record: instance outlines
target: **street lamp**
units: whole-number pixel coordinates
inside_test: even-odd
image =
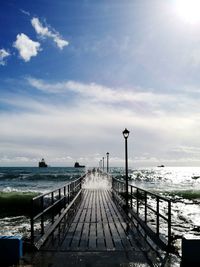
[[[103,166],[103,173],[104,171],[104,157],[102,158]]]
[[[128,157],[127,144],[127,140],[130,132],[125,128],[126,129],[122,132],[125,139],[125,174],[126,172],[125,179],[125,187],[126,191],[125,194],[126,192],[125,198],[126,202],[125,206],[126,204],[126,210],[128,213]]]
[[[107,157],[107,173],[109,173],[109,152],[106,153]]]

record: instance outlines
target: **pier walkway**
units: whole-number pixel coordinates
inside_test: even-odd
[[[77,266],[90,267],[119,266],[123,267],[134,266],[171,266],[163,264],[169,261],[168,253],[162,252],[158,249],[155,251],[146,241],[146,236],[144,238],[119,204],[120,200],[114,197],[113,191],[110,186],[103,188],[89,188],[82,186],[83,180],[81,180],[81,188],[80,183],[76,183],[73,189],[75,193],[71,199],[76,201],[73,205],[64,203],[67,207],[52,219],[52,224],[45,233],[44,212],[39,213],[41,216],[36,215],[35,218],[42,217],[41,225],[42,231],[41,237],[34,242],[39,251],[29,254],[25,260],[34,266],[51,267]],[[55,201],[51,200],[51,204],[53,205],[62,201],[62,194],[61,189]],[[66,188],[63,192],[66,198],[70,199],[70,189],[68,186],[68,193],[66,193]],[[98,174],[98,180],[106,177]],[[87,174],[86,179],[91,178],[91,174]],[[49,207],[43,207],[44,211],[49,210]],[[34,229],[32,229],[35,237]]]

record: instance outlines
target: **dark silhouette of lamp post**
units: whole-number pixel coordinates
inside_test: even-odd
[[[128,211],[128,155],[127,140],[130,132],[125,128],[124,132],[123,130],[123,135],[125,139],[125,190],[126,188],[125,197],[125,202],[126,200],[125,204],[127,213]]]
[[[107,173],[109,173],[109,152],[106,153],[107,157]]]
[[[103,168],[103,173],[104,171],[104,157],[102,158]]]

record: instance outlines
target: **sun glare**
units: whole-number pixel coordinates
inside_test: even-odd
[[[176,11],[179,17],[185,21],[189,23],[194,24],[200,22],[200,0],[176,0]]]

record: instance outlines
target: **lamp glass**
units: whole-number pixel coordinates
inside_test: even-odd
[[[123,135],[125,139],[128,138],[130,132],[125,128],[124,132],[123,130]]]

